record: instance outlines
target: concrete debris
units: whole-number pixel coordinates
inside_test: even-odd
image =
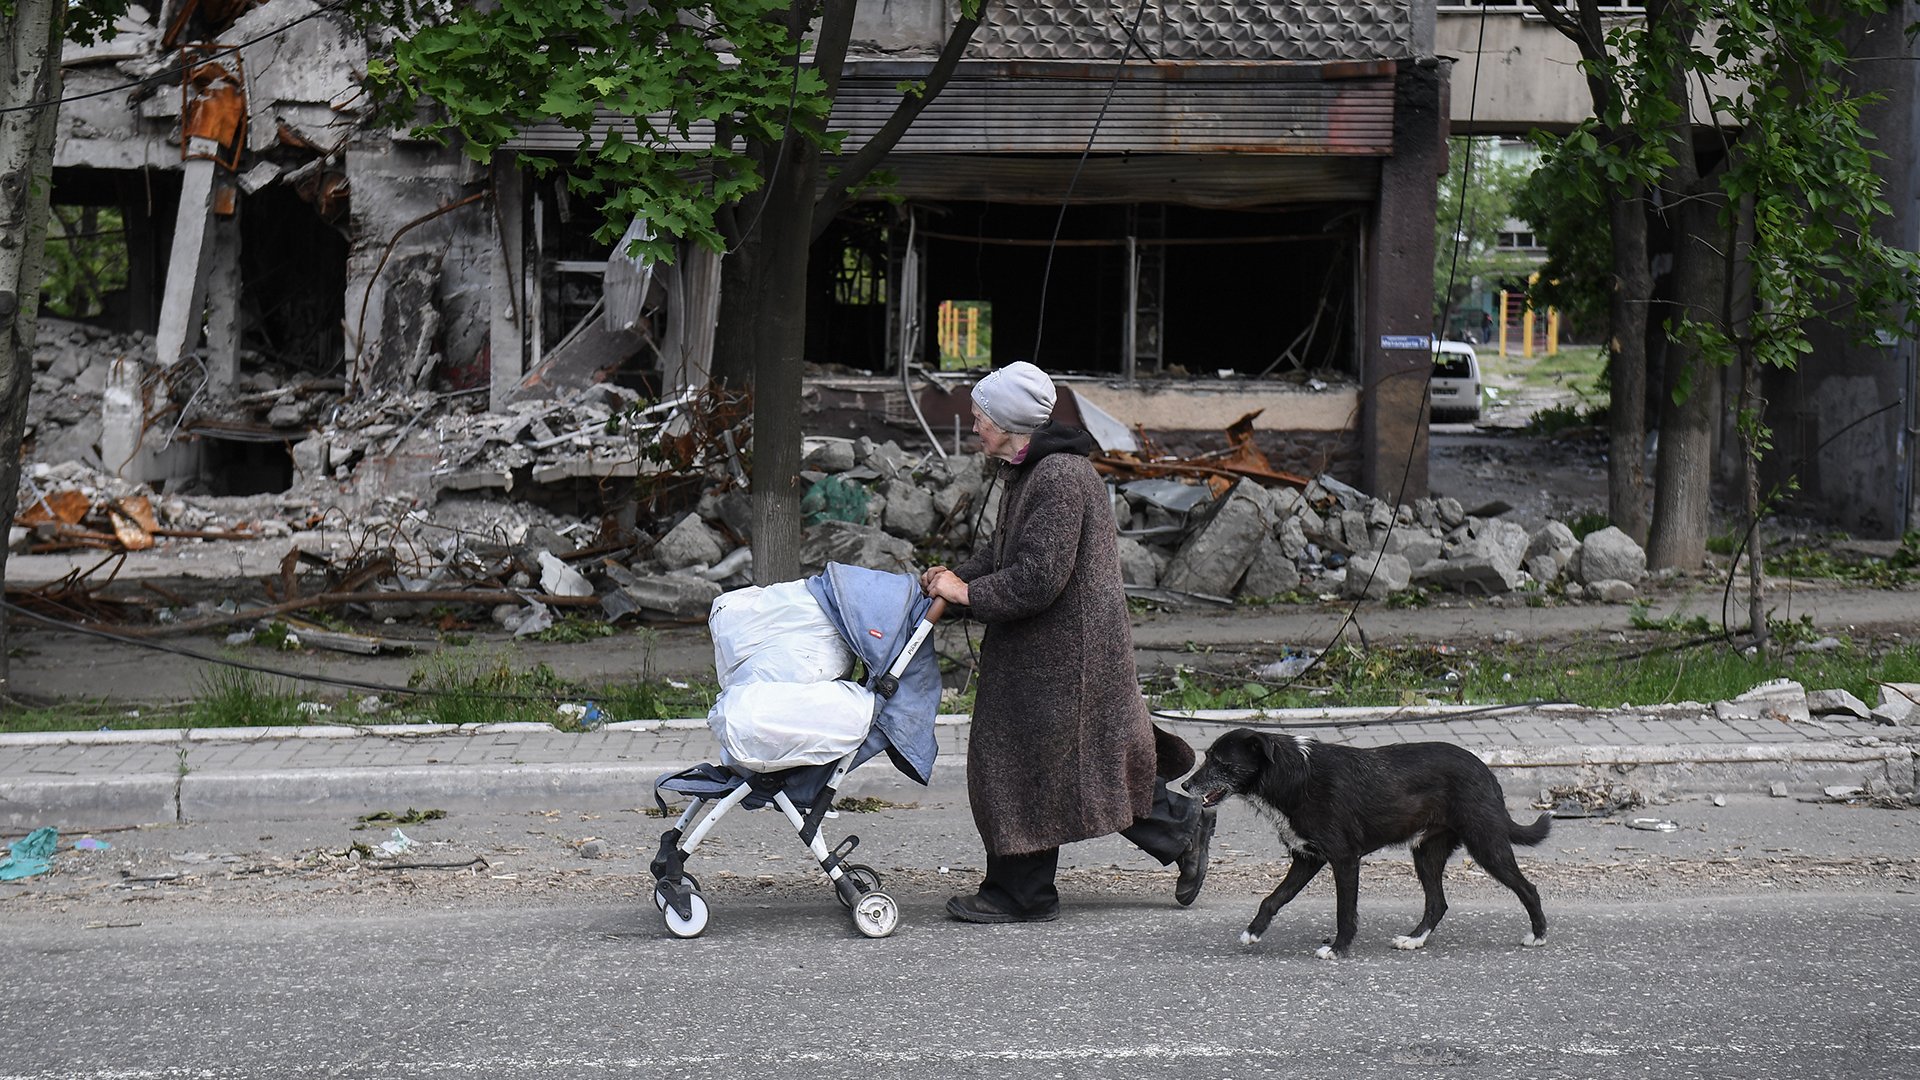
[[[1713,707],[1716,714],[1721,720],[1765,720],[1783,722],[1807,722],[1811,717],[1807,694],[1803,686],[1793,680],[1779,679],[1760,684],[1730,701],[1715,702]]]
[[[1878,701],[1870,716],[1879,723],[1890,725],[1920,725],[1920,683],[1882,683],[1879,688]]]
[[[1807,705],[1810,713],[1817,716],[1841,714],[1864,720],[1871,716],[1871,711],[1865,703],[1845,689],[1827,689],[1807,692]]]

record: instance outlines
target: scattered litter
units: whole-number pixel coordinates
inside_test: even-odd
[[[11,843],[7,857],[0,860],[0,880],[17,880],[43,873],[49,870],[57,847],[58,833],[53,827],[42,827]]]
[[[312,701],[297,702],[295,707],[297,712],[305,716],[316,716],[332,712],[332,706],[328,703]]]
[[[1727,801],[1724,795],[1715,794],[1711,799],[1712,805],[1719,807],[1723,807],[1727,805]]]
[[[87,851],[99,851],[110,850],[111,846],[108,842],[89,836],[84,836],[74,842],[73,849]]]
[[[1676,822],[1670,820],[1650,818],[1633,818],[1626,823],[1629,828],[1643,831],[1662,832],[1676,832],[1679,827]]]
[[[590,701],[583,704],[571,703],[563,703],[557,706],[557,712],[583,729],[590,730],[603,726],[607,721],[607,717],[598,707],[596,703]]]
[[[418,842],[405,835],[403,831],[397,827],[392,830],[392,838],[377,845],[374,849],[375,853],[381,856],[391,858],[404,854],[416,847]]]

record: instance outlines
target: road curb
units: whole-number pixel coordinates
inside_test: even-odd
[[[502,800],[553,802],[621,800],[633,806],[651,805],[653,780],[696,761],[650,761],[492,765],[413,765],[132,774],[105,778],[25,778],[0,782],[0,818],[16,827],[52,824],[65,828],[240,820],[426,806],[456,806]],[[1909,747],[1829,742],[1759,745],[1478,747],[1511,798],[1533,800],[1544,787],[1621,785],[1648,796],[1766,791],[1775,783],[1810,792],[1831,784],[1862,784],[1874,779],[1905,789],[1916,784],[1916,755]],[[850,774],[842,795],[908,802],[931,795],[965,797],[965,760],[950,754],[937,766],[932,784],[922,788],[880,761]]]

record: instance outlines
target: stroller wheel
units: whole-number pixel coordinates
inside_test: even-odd
[[[899,908],[890,895],[878,891],[866,893],[853,907],[852,911],[855,928],[867,938],[881,938],[890,935],[897,927],[899,920]]]
[[[664,911],[667,906],[666,899],[660,888],[661,883],[657,881],[653,896],[657,908]],[[683,873],[681,877],[682,883],[691,890],[697,893],[700,887],[696,878],[691,873]]]
[[[670,934],[678,938],[691,938],[699,936],[705,930],[709,917],[709,909],[702,896],[696,891],[690,894],[690,916],[683,920],[672,907],[663,907],[662,912],[665,925]]]
[[[864,895],[880,891],[882,882],[879,873],[871,867],[864,864],[847,864],[842,868],[846,879],[853,884],[858,894]],[[840,894],[842,905],[851,908],[854,904],[844,894]]]

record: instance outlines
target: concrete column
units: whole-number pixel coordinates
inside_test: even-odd
[[[198,344],[209,264],[207,258],[212,232],[212,202],[217,164],[209,157],[196,157],[182,165],[183,183],[156,338],[156,360],[162,367],[170,367]],[[211,154],[219,149],[209,141],[195,138],[192,152]]]
[[[1441,63],[1428,58],[1401,62],[1396,89],[1394,154],[1382,162],[1379,197],[1367,236],[1362,334],[1360,339],[1362,488],[1378,498],[1402,502],[1428,494],[1428,463],[1426,389],[1432,363],[1430,342],[1433,329],[1432,274],[1438,177],[1446,165],[1445,123],[1446,75]]]
[[[233,213],[214,218],[211,264],[208,285],[206,334],[208,393],[221,392],[231,387],[237,377],[242,333],[241,301],[242,285],[241,263],[240,202],[236,192]]]
[[[489,332],[489,407],[501,412],[526,371],[523,327],[525,323],[523,216],[524,177],[511,153],[495,154],[491,169],[493,219],[488,230],[494,241],[489,258],[492,299]]]

